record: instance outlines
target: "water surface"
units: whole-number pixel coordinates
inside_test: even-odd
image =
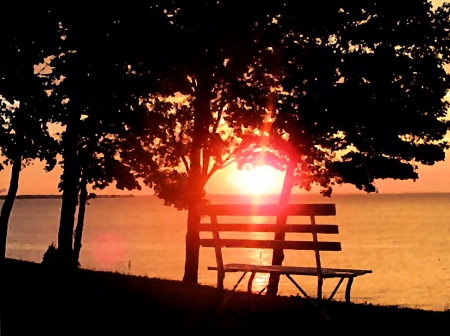
[[[330,199],[314,195],[294,195],[292,201],[300,203],[336,203],[337,216],[319,218],[317,223],[340,224],[338,239],[342,242],[342,252],[322,252],[323,267],[372,269],[374,273],[355,279],[352,292],[353,301],[377,304],[390,304],[434,310],[448,309],[450,302],[450,194],[393,194],[389,195],[336,195]],[[161,200],[151,196],[128,198],[101,198],[90,201],[87,211],[81,258],[82,267],[91,269],[108,270],[169,279],[182,279],[184,267],[184,243],[187,213],[164,206]],[[12,215],[8,239],[7,257],[40,262],[48,245],[57,241],[60,205],[60,200],[53,199],[16,200]],[[271,259],[270,250],[228,249],[224,253],[225,262],[244,262],[269,263]],[[206,268],[215,265],[214,249],[202,248],[200,260],[199,279],[202,284],[216,284],[216,274]],[[313,252],[288,251],[284,265],[314,265]],[[293,285],[282,277],[280,288],[281,295],[292,295],[297,293]],[[315,293],[316,278],[299,277],[300,282],[308,292]],[[239,200],[232,196],[212,195],[212,203],[234,203]],[[261,275],[255,281],[255,290],[262,287],[267,280],[267,276]],[[237,275],[228,274],[224,285],[230,287],[234,285]],[[325,282],[324,293],[330,293],[336,280],[329,279]],[[273,218],[251,218],[255,222],[270,222]],[[269,234],[254,234],[255,238],[266,238]],[[337,295],[337,299],[343,299],[344,294],[342,289]]]

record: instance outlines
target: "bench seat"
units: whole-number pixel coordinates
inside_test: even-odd
[[[240,264],[234,263],[224,264],[224,272],[245,272],[268,273],[273,273],[297,275],[312,276],[319,276],[318,268],[314,267],[283,266],[273,265]],[[373,272],[370,270],[339,269],[339,268],[322,268],[322,276],[325,278],[357,277],[366,274]],[[210,266],[207,270],[218,270],[218,267]]]

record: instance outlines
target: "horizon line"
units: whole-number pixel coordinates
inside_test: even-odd
[[[407,191],[403,192],[388,192],[384,193],[378,192],[367,193],[361,192],[337,192],[332,194],[331,197],[337,195],[394,195],[417,194],[450,194],[450,191]],[[278,193],[254,194],[232,193],[210,193],[205,195],[208,196],[248,196],[276,196],[280,194]],[[100,194],[95,196],[96,197],[146,197],[150,196],[157,197],[156,195],[152,194]],[[20,194],[15,196],[16,198],[20,197],[29,196],[35,197],[39,196],[44,197],[62,197],[62,194]],[[292,195],[308,195],[321,196],[320,193],[303,192],[301,193],[292,193]],[[6,194],[1,194],[0,198],[6,197]]]

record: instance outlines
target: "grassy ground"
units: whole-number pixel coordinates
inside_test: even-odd
[[[37,264],[7,259],[0,271],[1,282],[0,315],[1,335],[142,335],[188,333],[192,335],[265,334],[289,332],[301,333],[312,331],[319,335],[329,330],[342,331],[348,334],[359,334],[369,332],[411,332],[421,328],[430,334],[434,331],[447,330],[450,323],[450,312],[432,312],[412,309],[332,302],[327,313],[333,321],[332,325],[324,319],[305,300],[282,297],[273,298],[261,297],[255,302],[254,311],[249,311],[246,293],[240,292],[233,296],[222,314],[217,315],[215,308],[220,295],[215,288],[197,285],[188,285],[181,282],[86,270],[70,271],[52,270]]]

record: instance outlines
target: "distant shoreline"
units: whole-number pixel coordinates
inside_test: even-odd
[[[344,196],[398,196],[402,195],[406,196],[419,195],[450,195],[450,192],[406,192],[402,193],[373,193],[369,194],[363,193],[337,193],[332,195],[332,197],[335,196],[339,197]],[[244,198],[249,198],[257,197],[264,198],[269,197],[269,198],[278,196],[278,194],[263,194],[259,195],[247,194],[215,194],[207,194],[207,198],[213,196],[211,197],[222,196],[230,196],[228,197],[236,196]],[[53,194],[47,195],[30,195],[26,194],[16,196],[16,199],[61,199],[62,195]],[[95,199],[96,198],[129,198],[152,197],[158,197],[152,194],[142,195],[135,195],[131,194],[125,195],[116,195],[112,194],[110,195],[96,195]],[[321,196],[317,193],[293,193],[293,195],[316,196]],[[0,200],[4,200],[7,195],[0,195]]]
[[[60,195],[18,195],[17,194],[16,199],[60,199],[63,197]],[[126,198],[137,197],[134,195],[96,195],[95,199],[96,198]],[[6,195],[0,195],[0,200],[5,199]],[[150,196],[152,195],[147,195]]]

